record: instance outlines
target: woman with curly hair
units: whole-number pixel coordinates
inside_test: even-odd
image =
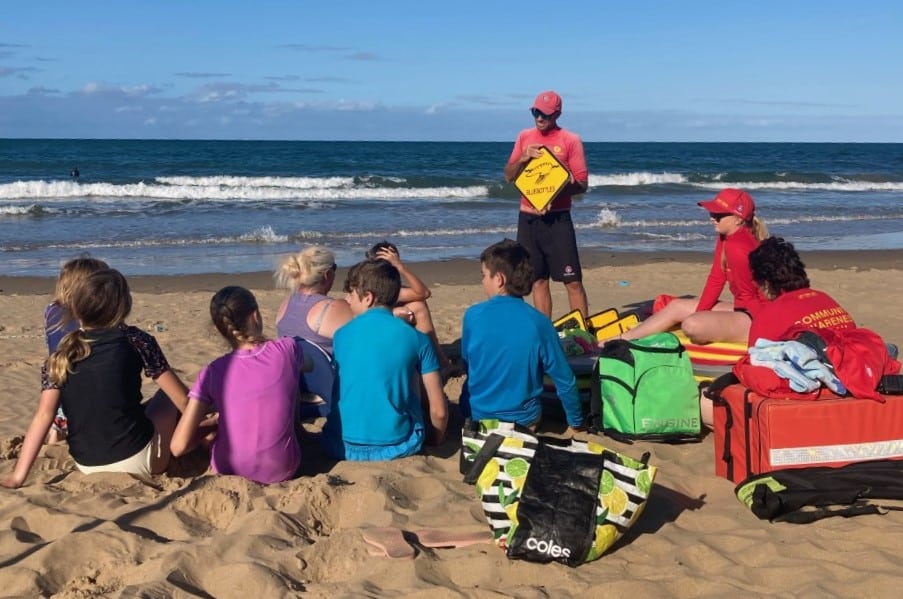
[[[851,315],[828,294],[811,288],[804,264],[792,244],[779,237],[769,237],[749,254],[749,264],[752,277],[762,292],[770,301],[766,302],[752,320],[748,340],[748,345],[753,346],[758,339],[783,340],[786,331],[798,325],[816,329],[830,328],[835,329],[853,328],[857,326]]]

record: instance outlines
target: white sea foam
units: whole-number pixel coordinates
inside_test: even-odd
[[[458,200],[488,196],[488,186],[411,188],[339,187],[324,185],[302,188],[254,186],[204,185],[197,184],[179,185],[140,182],[128,184],[90,183],[85,184],[66,181],[19,181],[0,185],[0,199],[24,200],[95,199],[131,199],[219,201],[310,200],[359,200],[437,199]]]
[[[624,173],[604,175],[594,175],[590,174],[588,182],[590,187],[607,186],[632,186],[687,183],[688,179],[683,174],[665,172],[661,173],[641,172],[631,172],[629,173]]]
[[[711,221],[707,218],[697,219],[655,219],[625,220],[615,211],[608,208],[602,208],[599,212],[595,221],[587,224],[575,224],[575,228],[583,230],[612,228],[625,229],[684,229],[710,225]],[[903,219],[903,212],[896,214],[860,214],[850,213],[830,215],[801,215],[790,218],[770,217],[766,219],[769,225],[790,225],[802,223],[818,223],[845,222],[896,219]],[[666,233],[665,238],[676,239],[681,239],[680,234],[676,237]],[[641,235],[655,235],[644,231]],[[692,236],[687,239],[696,239]]]
[[[596,220],[590,224],[578,224],[574,226],[579,229],[600,228],[614,228],[620,226],[621,222],[621,219],[617,212],[608,208],[602,208],[597,215]]]
[[[686,232],[673,232],[665,233],[643,232],[638,235],[643,239],[671,241],[679,241],[692,242],[710,239],[713,237],[712,236],[698,233]]]
[[[32,204],[30,205],[12,205],[0,206],[0,216],[7,215],[14,216],[25,215],[30,213],[37,208]]]
[[[451,229],[405,229],[386,231],[355,231],[339,233],[330,232],[326,233],[318,231],[302,231],[295,233],[292,237],[299,240],[312,241],[325,239],[336,240],[352,240],[364,238],[371,238],[375,236],[396,237],[456,237],[471,235],[506,234],[510,234],[516,232],[516,224],[505,226],[475,227]]]
[[[57,249],[83,249],[88,246],[92,249],[116,249],[135,248],[213,246],[243,244],[273,244],[286,243],[290,240],[288,236],[275,234],[271,227],[267,226],[238,236],[178,238],[114,240],[107,241],[101,240],[83,241],[49,244],[42,247]],[[4,247],[2,251],[25,251],[27,247]]]
[[[808,183],[789,181],[755,182],[730,182],[729,186],[748,190],[764,189],[771,190],[814,191],[859,192],[874,192],[903,191],[903,182],[879,182],[841,179],[833,182],[815,183]],[[695,186],[711,189],[721,189],[726,185],[722,183],[696,183]]]
[[[844,222],[878,220],[895,219],[903,219],[903,212],[896,214],[860,214],[850,213],[830,215],[799,215],[791,218],[773,217],[765,217],[768,225],[789,225],[801,223],[836,222]],[[648,219],[624,221],[620,219],[615,226],[622,228],[657,229],[664,228],[687,228],[710,225],[711,221],[706,218],[701,219]],[[606,226],[604,223],[592,226]]]
[[[242,187],[265,188],[307,189],[326,189],[348,187],[354,185],[354,177],[258,177],[222,176],[203,177],[181,176],[157,177],[155,181],[162,184],[174,186],[189,187],[225,187],[238,188]]]
[[[248,233],[240,236],[237,240],[244,242],[267,243],[283,243],[289,241],[289,236],[276,234],[270,226],[265,226]]]

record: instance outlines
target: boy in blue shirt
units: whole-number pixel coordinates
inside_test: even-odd
[[[359,461],[388,460],[418,453],[425,441],[438,444],[444,439],[448,417],[447,402],[442,385],[436,353],[428,337],[392,314],[391,308],[397,301],[401,286],[400,271],[386,260],[360,262],[349,270],[344,287],[354,318],[335,332],[334,351],[337,374],[333,395],[333,406],[323,430],[324,448],[335,458]],[[427,397],[421,400],[421,381]],[[424,422],[424,411],[428,414],[429,422]]]
[[[462,356],[467,368],[467,378],[462,391],[460,403],[463,416],[475,419],[494,418],[535,428],[539,425],[542,413],[540,396],[543,390],[543,375],[547,374],[553,381],[564,407],[568,424],[575,428],[581,427],[584,419],[573,372],[568,363],[556,331],[548,318],[522,299],[531,292],[534,275],[527,250],[517,242],[507,239],[486,248],[480,256],[483,288],[489,299],[467,309],[463,318]]]

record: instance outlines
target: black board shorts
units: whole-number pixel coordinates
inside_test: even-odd
[[[549,279],[565,283],[582,281],[582,273],[573,223],[569,211],[555,211],[540,216],[523,212],[519,213],[517,241],[528,250],[536,280]]]

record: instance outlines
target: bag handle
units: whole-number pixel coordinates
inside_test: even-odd
[[[600,367],[600,362],[597,358],[591,371],[590,386],[590,401],[589,412],[586,419],[588,431],[597,435],[601,430],[602,422],[601,388]]]
[[[486,439],[480,450],[475,454],[470,467],[464,475],[463,481],[468,484],[475,484],[487,463],[491,460],[495,453],[504,441],[505,437],[496,433],[491,433]]]
[[[733,372],[728,372],[715,379],[704,388],[703,392],[706,397],[713,400],[721,397],[721,391],[731,385],[739,383],[739,380]]]

